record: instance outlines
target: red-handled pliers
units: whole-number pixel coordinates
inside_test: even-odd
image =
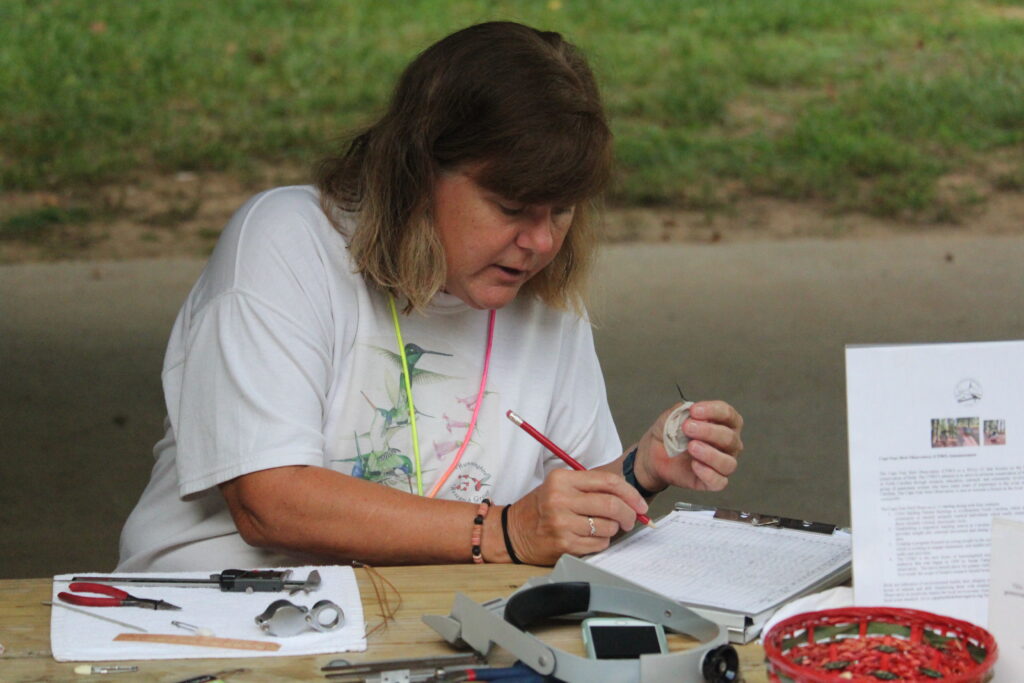
[[[98,597],[79,595],[67,592],[59,592],[58,598],[70,604],[99,607],[112,606],[133,606],[159,610],[180,610],[180,607],[161,600],[136,597],[114,586],[87,582],[75,582],[68,585],[69,590],[100,594],[110,597]]]

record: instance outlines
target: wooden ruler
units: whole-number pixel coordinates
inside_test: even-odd
[[[113,640],[118,641],[123,641],[157,643],[231,649],[273,651],[280,649],[280,644],[275,642],[236,639],[207,636],[175,634],[125,633],[120,633]]]

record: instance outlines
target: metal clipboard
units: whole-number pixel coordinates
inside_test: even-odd
[[[685,512],[713,512],[715,518],[755,526],[793,529],[807,533],[830,534],[846,530],[830,524],[799,520],[772,515],[714,508],[681,502],[675,504],[674,511]],[[729,610],[689,603],[681,603],[701,615],[727,628],[730,642],[737,643],[746,643],[756,638],[767,621],[780,605],[756,614]],[[650,590],[644,586],[609,572],[582,559],[563,557],[552,576],[557,580],[583,580],[644,590]],[[791,596],[790,600],[842,583],[851,577],[851,562],[838,571],[823,576],[800,592]],[[636,532],[629,532],[623,540]]]
[[[771,526],[815,533],[832,534],[841,529],[835,525],[826,523],[798,519],[768,514],[701,506],[683,502],[676,502],[673,510],[682,511],[714,511],[714,518],[748,524],[760,527]]]

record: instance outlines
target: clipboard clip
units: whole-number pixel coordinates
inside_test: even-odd
[[[749,524],[758,527],[773,527],[791,529],[816,533],[831,534],[836,530],[835,525],[805,520],[801,520],[779,516],[724,509],[717,509],[714,514],[714,518]]]
[[[734,510],[705,507],[678,501],[674,506],[676,510],[685,511],[714,510],[714,518],[748,524],[757,527],[776,527],[831,535],[836,531],[837,527],[831,524],[758,513]]]

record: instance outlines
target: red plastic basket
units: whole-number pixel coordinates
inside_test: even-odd
[[[988,680],[997,657],[997,645],[989,631],[970,623],[918,610],[880,607],[850,607],[797,614],[777,624],[763,637],[769,680],[778,683],[839,683],[888,680],[953,683],[981,683]]]

